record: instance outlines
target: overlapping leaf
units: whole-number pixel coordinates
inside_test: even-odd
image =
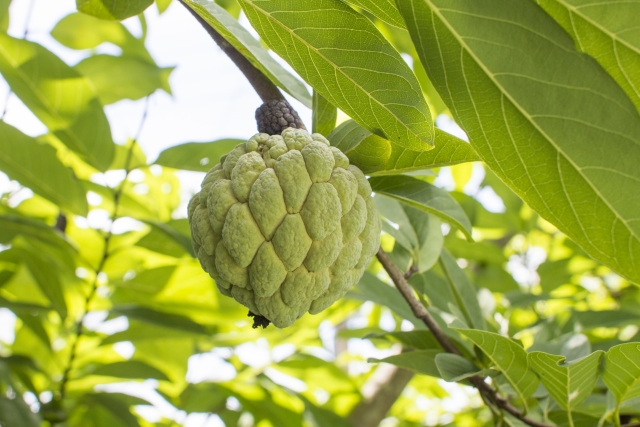
[[[491,169],[540,214],[567,234],[593,256],[632,280],[640,282],[640,271],[637,267],[640,256],[640,194],[637,190],[640,176],[637,160],[640,156],[640,116],[624,92],[599,65],[576,50],[572,39],[538,6],[530,2],[488,1],[398,0],[398,4],[427,73],[458,121],[467,132],[474,148]]]
[[[53,54],[38,44],[28,41],[15,39],[7,35],[0,35],[0,71],[9,84],[12,90],[37,117],[65,144],[80,155],[91,165],[103,171],[110,166],[114,154],[114,146],[108,121],[89,83],[80,75]]]
[[[369,362],[383,362],[388,363],[426,375],[437,377],[441,375],[436,365],[436,356],[442,353],[442,350],[417,350],[407,352],[381,359],[370,359]]]
[[[312,2],[303,2],[295,0],[239,0],[254,28],[272,49],[289,63],[300,76],[332,104],[342,110],[367,129],[405,148],[420,151],[429,150],[433,145],[434,135],[433,122],[416,78],[400,55],[378,31],[369,20],[338,0],[319,0]]]
[[[398,174],[417,170],[434,168],[468,162],[478,161],[480,159],[470,144],[454,136],[436,128],[435,132],[434,149],[427,151],[417,151],[408,149],[376,135],[364,128],[354,121],[350,120],[341,124],[330,134],[329,139],[332,145],[340,149],[349,157],[350,161],[361,169],[367,174],[372,176]]]
[[[36,193],[58,205],[64,209],[76,214],[86,216],[88,209],[85,192],[81,184],[73,176],[71,170],[64,166],[57,157],[55,149],[48,145],[40,144],[30,137],[4,122],[0,122],[0,169],[11,178],[30,188]]]
[[[572,37],[579,49],[595,58],[598,62],[615,80],[624,90],[640,112],[640,36],[637,23],[640,12],[640,3],[635,2],[610,0],[537,0],[538,4],[544,8]]]
[[[374,192],[390,197],[415,208],[426,212],[432,214],[457,227],[471,240],[471,225],[466,215],[460,206],[447,192],[424,181],[408,176],[396,176],[372,177],[369,181]]]
[[[204,172],[209,171],[213,166],[219,162],[220,157],[232,150],[237,145],[247,141],[236,139],[224,139],[207,143],[187,143],[178,145],[168,148],[162,152],[154,163],[160,165],[177,169]]]
[[[440,257],[440,265],[445,275],[445,279],[449,285],[450,291],[454,298],[456,305],[464,316],[464,319],[470,327],[477,329],[486,329],[485,323],[479,303],[475,288],[465,273],[458,265],[455,259],[450,255],[448,251],[443,250]]]
[[[312,133],[319,133],[327,137],[333,130],[335,128],[337,116],[337,109],[323,97],[314,90],[313,96],[312,117]]]
[[[532,395],[536,389],[539,383],[538,378],[529,367],[527,361],[527,355],[524,349],[519,345],[513,341],[496,333],[467,329],[455,329],[467,337],[486,354],[497,370],[501,371],[504,376],[521,399],[526,410],[526,398]]]
[[[597,351],[582,359],[565,364],[566,357],[539,352],[528,353],[528,362],[531,368],[537,373],[546,389],[556,402],[571,415],[572,411],[580,406],[591,393],[599,376],[599,365],[603,352]]]
[[[222,7],[214,2],[203,0],[188,0],[184,2],[210,25],[250,62],[261,71],[274,83],[282,88],[288,93],[308,107],[312,107],[312,99],[304,84],[285,69],[269,55],[268,51],[235,19]]]
[[[383,21],[391,25],[401,28],[405,28],[404,21],[399,13],[393,0],[343,0],[348,3],[357,6],[370,12]]]
[[[615,396],[618,406],[624,402],[640,396],[640,343],[628,343],[613,347],[606,353],[603,373],[602,378],[607,386]]]

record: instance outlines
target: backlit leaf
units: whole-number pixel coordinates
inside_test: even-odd
[[[624,92],[596,62],[576,50],[573,40],[534,2],[514,2],[507,0],[460,1],[438,0],[398,0],[398,4],[427,73],[480,156],[495,173],[544,218],[562,230],[591,255],[633,281],[640,282],[640,270],[636,267],[640,254],[640,194],[637,190],[640,176],[637,160],[640,156],[640,115]]]
[[[79,154],[91,165],[103,171],[109,167],[114,155],[114,146],[108,121],[94,92],[87,80],[45,48],[33,42],[16,39],[0,33],[0,71],[13,91],[32,112],[68,147]]]
[[[333,105],[339,108],[371,131],[405,148],[420,151],[432,149],[434,137],[433,123],[417,79],[400,55],[378,31],[369,20],[338,0],[317,0],[313,2],[303,2],[295,0],[239,0],[254,28],[271,48],[291,65],[300,76]]]

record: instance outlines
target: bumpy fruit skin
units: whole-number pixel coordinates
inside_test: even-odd
[[[288,128],[280,135],[256,134],[245,143],[239,144],[208,172],[202,183],[201,190],[190,201],[188,210],[195,252],[204,270],[210,274],[222,294],[232,297],[256,314],[264,317],[280,328],[290,326],[306,312],[317,314],[343,296],[361,277],[380,245],[380,222],[368,181],[358,168],[349,164],[348,158],[319,134],[310,135],[306,130]]]

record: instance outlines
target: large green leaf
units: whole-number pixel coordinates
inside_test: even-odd
[[[53,54],[38,44],[24,40],[19,40],[0,33],[0,71],[9,84],[11,89],[38,118],[67,146],[78,153],[91,165],[103,171],[109,167],[114,155],[114,146],[108,121],[90,84],[80,75]]]
[[[405,25],[401,15],[399,13],[393,0],[343,0],[347,3],[357,6],[370,12],[383,21],[391,25],[401,28],[405,28]]]
[[[408,176],[400,175],[397,176],[372,177],[369,181],[374,192],[380,194],[390,197],[415,208],[426,212],[432,214],[457,227],[471,240],[471,225],[469,220],[460,206],[447,192],[424,181]]]
[[[160,165],[178,169],[203,172],[207,172],[220,161],[220,157],[232,150],[237,145],[247,141],[236,139],[223,139],[221,140],[205,143],[187,143],[171,147],[161,152],[159,156],[154,163]]]
[[[40,144],[32,138],[24,134],[17,129],[3,122],[0,122],[0,169],[11,178],[30,188],[36,193],[58,205],[62,208],[78,215],[87,216],[88,208],[84,189],[77,179],[75,179],[70,169],[64,166],[56,156],[56,150],[49,145]]]
[[[442,350],[418,350],[414,351],[409,351],[382,359],[369,359],[369,362],[381,362],[388,363],[426,375],[436,377],[440,377],[441,375],[436,365],[435,359],[437,355],[442,353]]]
[[[599,376],[599,368],[600,360],[604,352],[598,351],[582,359],[565,364],[566,357],[539,352],[528,353],[528,362],[531,368],[537,373],[546,389],[556,402],[564,409],[568,411],[568,416],[571,417],[571,412],[580,406],[591,393]]]
[[[312,132],[321,134],[327,137],[334,129],[336,124],[337,114],[337,109],[318,93],[314,90],[313,94],[312,119]]]
[[[454,328],[462,334],[466,336],[477,346],[482,350],[491,361],[496,369],[502,372],[504,376],[520,398],[526,410],[527,406],[526,402],[526,398],[532,395],[539,384],[539,380],[535,374],[529,367],[527,361],[527,354],[522,347],[510,339],[495,333],[468,329],[462,329]]]
[[[170,94],[169,77],[174,68],[161,68],[152,63],[137,57],[129,56],[94,55],[80,62],[75,67],[79,72],[91,81],[102,104],[106,105],[125,99],[137,100],[149,95],[160,89]]]
[[[398,0],[398,4],[427,73],[459,123],[466,131],[474,148],[491,169],[534,209],[568,235],[594,257],[633,281],[640,282],[640,271],[637,267],[640,256],[640,194],[637,190],[640,176],[637,160],[640,156],[640,116],[624,92],[596,62],[577,51],[571,38],[534,2],[515,2],[507,0],[458,1],[442,0]]]
[[[426,151],[410,150],[376,135],[361,126],[352,119],[341,124],[328,136],[332,145],[340,149],[349,157],[350,161],[361,169],[367,174],[372,176],[381,175],[399,174],[417,170],[434,168],[468,162],[478,161],[480,159],[470,144],[439,129],[435,128],[435,146],[432,150]]]
[[[184,2],[210,25],[250,62],[274,83],[308,107],[312,107],[312,99],[305,85],[271,57],[268,52],[242,25],[222,7],[214,2],[203,0],[188,0]]]
[[[374,133],[387,138],[405,148],[420,151],[428,150],[433,146],[434,132],[431,116],[417,79],[400,55],[378,31],[369,20],[338,0],[318,0],[311,2],[292,0],[239,0],[247,16],[259,34],[274,51],[288,62],[301,77],[332,104],[339,108]]]
[[[640,343],[629,343],[618,345],[613,347],[606,353],[603,373],[602,378],[609,389],[614,394],[618,407],[624,402],[640,396]]]
[[[76,0],[77,9],[82,12],[106,20],[122,20],[141,13],[154,2],[151,0],[129,0],[125,1],[121,0]]]
[[[572,37],[579,49],[595,58],[599,63],[615,80],[624,90],[639,111],[640,109],[640,35],[637,22],[640,15],[640,3],[627,1],[607,0],[537,0],[538,4],[544,8]]]

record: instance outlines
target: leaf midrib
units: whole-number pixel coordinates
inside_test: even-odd
[[[12,59],[0,43],[0,53],[13,68],[20,79],[28,86],[32,89],[33,93],[55,119],[60,122],[66,122],[63,118],[57,114],[56,110],[50,105],[44,96],[26,75],[17,65],[17,62]],[[83,149],[82,141],[73,133],[69,131],[69,129],[66,125],[61,131],[69,136],[77,144],[77,148],[83,150],[83,154],[93,158],[92,154]]]
[[[582,169],[577,166],[555,142],[555,141],[546,134],[535,121],[531,120],[531,116],[524,110],[522,106],[511,97],[508,91],[498,82],[480,60],[453,28],[440,12],[440,8],[434,5],[431,0],[421,0],[428,3],[433,13],[437,15],[443,24],[448,28],[450,32],[481,69],[485,72],[485,74],[494,84],[500,91],[518,110],[551,145],[555,147],[558,152],[562,154],[566,161],[571,164],[579,175],[588,183],[590,188],[594,191],[616,217],[636,240],[640,241],[640,236],[634,230],[630,228],[625,219],[621,217],[618,211],[611,206],[608,200],[604,198],[598,189],[594,187],[593,183],[582,173]],[[598,247],[585,233],[584,236],[589,242],[591,246]],[[462,12],[451,9],[452,13],[462,13]]]
[[[368,97],[371,103],[372,100],[395,118],[399,123],[403,124],[404,128],[419,141],[421,141],[428,146],[433,147],[433,143],[427,143],[407,126],[405,125],[403,121],[398,118],[396,114],[391,111],[382,103],[374,98],[348,75],[343,72],[340,67],[336,66],[333,62],[329,60],[313,46],[309,44],[303,39],[273,16],[272,14],[257,6],[253,0],[239,0],[243,2],[251,3],[256,11],[258,11],[269,20],[269,19],[276,23],[288,33],[299,41],[309,49],[313,51],[321,57],[336,70]],[[435,137],[435,132],[432,132],[432,136]]]

